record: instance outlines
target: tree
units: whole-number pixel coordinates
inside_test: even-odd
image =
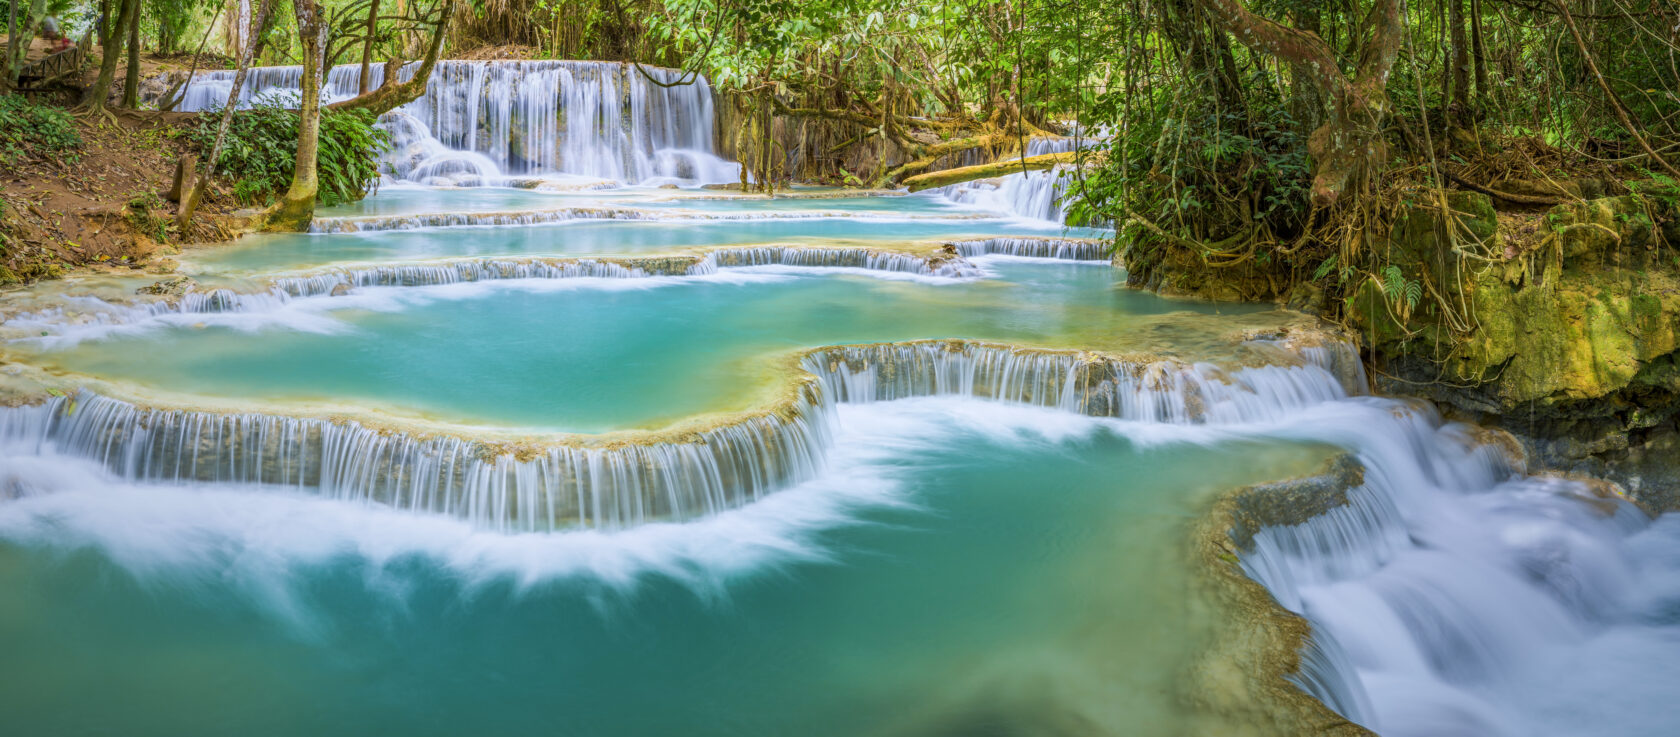
[[[8,40],[4,59],[0,61],[0,88],[15,87],[29,48],[29,39],[33,38],[47,14],[47,0],[34,0],[26,7],[21,19],[18,14],[20,0],[9,0],[8,5]]]
[[[364,95],[369,93],[371,64],[376,39],[378,14],[380,6],[379,0],[370,0],[370,2],[364,34],[358,86],[358,95]]]
[[[115,75],[116,68],[130,24],[136,23],[141,0],[102,0],[100,17],[102,33],[99,40],[101,52],[101,66],[96,82],[84,95],[82,105],[84,109],[95,112],[103,112]]]
[[[134,109],[139,107],[138,95],[140,70],[140,25],[138,17],[143,0],[129,0],[134,7],[131,13],[135,16],[127,22],[127,65],[122,100],[122,107]]]
[[[249,27],[251,38],[243,40],[239,47],[241,51],[237,61],[235,77],[226,103],[221,112],[216,136],[207,157],[201,162],[198,175],[189,190],[183,194],[177,217],[177,225],[182,232],[186,231],[213,175],[235,112],[245,79],[258,44],[255,37],[260,34],[267,22],[273,0],[261,0]]]
[[[1241,0],[1197,0],[1208,12],[1217,29],[1232,36],[1255,53],[1273,57],[1308,75],[1307,79],[1323,91],[1330,106],[1328,118],[1308,139],[1308,150],[1313,160],[1312,198],[1318,206],[1333,206],[1350,190],[1365,185],[1374,169],[1386,165],[1387,147],[1381,130],[1390,105],[1385,89],[1400,48],[1404,23],[1402,0],[1376,0],[1367,19],[1369,34],[1358,50],[1353,76],[1344,73],[1333,48],[1316,34],[1289,27],[1250,11]]]
[[[329,105],[333,110],[361,109],[379,115],[411,102],[424,94],[431,74],[440,56],[456,6],[455,0],[440,0],[423,23],[433,25],[433,32],[424,58],[415,74],[406,83],[398,80],[403,61],[394,57],[386,63],[381,87]],[[362,86],[366,88],[368,77],[368,55],[364,47]]]
[[[297,21],[302,63],[298,147],[291,186],[269,218],[268,227],[272,229],[305,230],[311,221],[318,192],[318,153],[321,106],[321,90],[324,79],[328,27],[316,0],[293,0],[294,13]]]

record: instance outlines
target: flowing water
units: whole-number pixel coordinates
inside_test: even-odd
[[[681,85],[682,75],[672,70],[615,63],[570,61],[438,62],[423,96],[383,117],[382,125],[392,132],[394,148],[386,157],[386,171],[397,179],[430,184],[497,184],[516,176],[537,180],[560,175],[559,182],[702,183],[740,181],[739,165],[720,159],[714,151],[714,105],[709,85],[703,77]],[[253,68],[239,97],[240,105],[295,102],[300,93],[302,67]],[[189,111],[216,109],[226,103],[235,72],[218,69],[197,74],[185,90],[178,110]],[[360,82],[360,65],[340,65],[328,71],[321,95],[328,102],[354,97]],[[420,64],[412,61],[400,70],[400,80],[410,79]],[[371,87],[383,83],[383,66],[371,68]]]
[[[1333,714],[1254,700],[1254,682],[1301,690],[1347,719],[1386,735],[1669,735],[1680,719],[1680,521],[1650,517],[1597,484],[1530,474],[1496,434],[1443,420],[1424,404],[1369,396],[1353,347],[1303,332],[1304,317],[1267,308],[1172,301],[1126,290],[1095,230],[1067,228],[1023,192],[870,197],[810,189],[772,200],[626,184],[707,179],[660,167],[709,148],[711,94],[701,85],[665,92],[624,67],[576,62],[447,62],[423,99],[386,123],[414,134],[374,198],[320,213],[315,233],[257,237],[180,256],[197,289],[174,298],[133,295],[157,277],[96,276],[0,295],[0,391],[0,491],[0,723],[6,734],[1141,735],[1307,733]],[[1312,625],[1296,664],[1229,672],[1260,644],[1278,606]],[[1364,468],[1357,480],[1287,496],[1269,482],[1314,473],[1338,456]],[[1261,612],[1234,608],[1217,572],[1240,571],[1270,592]],[[249,98],[296,88],[295,72],[263,70]],[[1243,521],[1221,523],[1219,500],[1246,485]],[[1221,540],[1207,557],[1195,532],[1211,519]],[[337,69],[327,95],[345,96],[355,76]],[[190,98],[208,106],[219,76]]]

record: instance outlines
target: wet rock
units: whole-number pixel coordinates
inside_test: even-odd
[[[162,280],[150,285],[138,288],[135,293],[144,295],[167,296],[180,296],[192,291],[197,287],[197,283],[191,277],[185,276],[178,277]]]
[[[1538,235],[1525,248],[1501,248],[1499,233],[1486,228],[1498,220],[1472,193],[1462,193],[1451,202],[1463,237],[1455,246],[1476,256],[1460,257],[1437,208],[1418,206],[1396,218],[1391,237],[1400,282],[1433,285],[1427,297],[1412,306],[1386,276],[1359,284],[1348,302],[1349,316],[1369,342],[1382,368],[1378,386],[1385,392],[1428,396],[1464,420],[1501,425],[1525,438],[1525,445],[1541,467],[1611,478],[1653,509],[1675,508],[1674,481],[1680,480],[1680,455],[1661,452],[1680,443],[1680,268],[1666,244],[1668,224],[1680,219],[1680,206],[1671,198],[1634,195],[1602,198],[1557,206],[1544,214]]]

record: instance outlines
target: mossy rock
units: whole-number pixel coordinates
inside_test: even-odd
[[[1547,212],[1546,223],[1558,240],[1566,268],[1593,268],[1601,266],[1617,266],[1640,269],[1660,264],[1659,248],[1664,236],[1658,220],[1672,217],[1662,202],[1638,194],[1560,205]]]
[[[1433,270],[1443,267],[1450,259],[1451,249],[1446,220],[1443,216],[1437,196],[1433,191],[1418,190],[1407,193],[1391,227],[1388,240],[1389,250],[1383,255],[1385,262],[1405,267],[1408,272],[1425,266]],[[1468,241],[1490,252],[1498,252],[1498,218],[1491,199],[1477,192],[1452,191],[1446,193],[1446,204],[1459,226],[1455,231],[1460,241]]]

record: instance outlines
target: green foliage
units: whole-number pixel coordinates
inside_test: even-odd
[[[81,137],[71,117],[63,110],[49,106],[33,104],[20,95],[0,95],[0,164],[13,165],[29,159],[42,160],[51,159],[63,162],[74,162],[80,158]]]
[[[1380,283],[1383,293],[1393,300],[1397,309],[1404,305],[1403,314],[1417,307],[1422,295],[1422,286],[1420,281],[1407,279],[1398,266],[1390,264],[1383,267],[1381,271],[1382,279]]]
[[[1322,261],[1315,271],[1312,280],[1317,281],[1323,279],[1336,268],[1338,257],[1337,253],[1330,256]]]
[[[291,184],[295,167],[299,113],[271,103],[236,112],[216,167],[216,174],[232,182],[233,194],[244,204],[267,203]],[[390,145],[389,133],[376,127],[374,115],[362,110],[339,111],[323,108],[320,124],[318,168],[319,202],[330,205],[362,198],[378,175],[378,158]],[[188,137],[206,156],[214,141],[219,116],[206,115]]]
[[[165,215],[153,214],[154,209],[165,210],[165,203],[155,192],[147,191],[131,197],[127,204],[125,218],[133,228],[158,242],[166,242],[169,238],[169,231],[173,221]]]
[[[1277,239],[1294,239],[1307,225],[1311,177],[1301,129],[1280,100],[1256,100],[1247,115],[1209,105],[1182,106],[1182,97],[1163,89],[1157,105],[1132,108],[1124,134],[1110,139],[1105,163],[1086,178],[1082,200],[1073,203],[1069,216],[1129,222],[1121,241],[1146,245],[1156,235],[1120,209],[1124,208],[1165,229],[1192,234],[1197,240],[1218,241],[1250,227],[1261,228]]]

